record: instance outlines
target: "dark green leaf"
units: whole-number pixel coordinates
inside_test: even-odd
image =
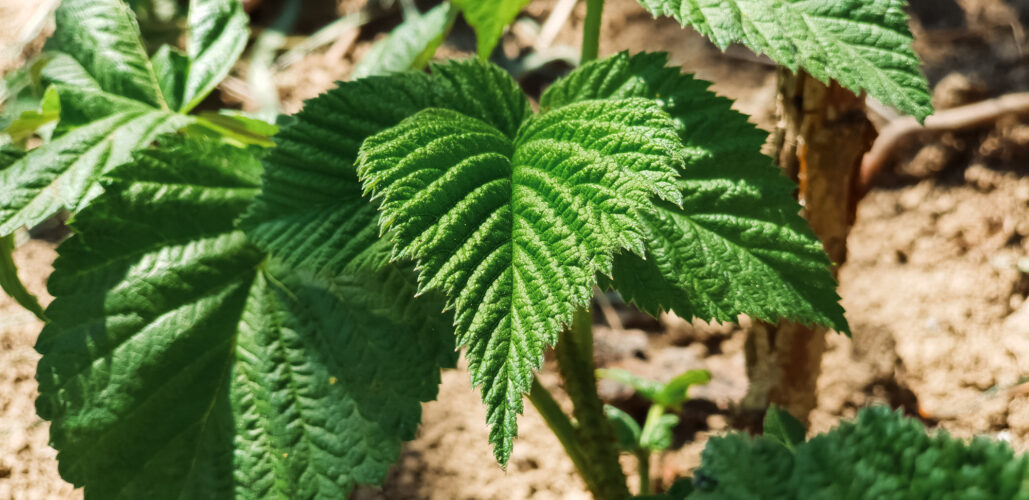
[[[391,267],[381,273],[343,276],[327,283],[287,272],[250,244],[233,223],[257,193],[260,165],[250,153],[230,146],[166,137],[158,149],[145,151],[104,180],[108,193],[73,219],[78,234],[61,246],[50,288],[57,298],[48,310],[53,322],[45,328],[36,347],[40,352],[38,412],[49,421],[62,475],[75,485],[85,485],[86,496],[106,499],[167,498],[345,498],[355,483],[381,482],[404,440],[413,438],[420,416],[420,403],[436,396],[440,367],[453,363],[453,338],[440,303],[429,298],[411,300],[414,285],[410,272]]]
[[[149,111],[134,110],[116,113],[71,131],[43,147],[33,150],[0,173],[0,186],[5,186],[5,196],[0,199],[0,235],[9,235],[21,226],[34,226],[61,209],[77,212],[102,191],[97,182],[99,177],[130,158],[133,150],[148,144],[159,134],[175,130],[188,121],[187,117],[157,110]],[[67,107],[62,101],[62,114]]]
[[[105,92],[92,90],[61,83],[52,85],[59,97],[59,106],[60,114],[57,135],[61,135],[70,130],[90,124],[118,113],[127,112],[157,112],[153,108],[134,100]],[[170,115],[173,113],[164,113]]]
[[[50,48],[66,53],[76,60],[97,83],[103,91],[139,101],[158,108],[167,109],[156,75],[142,43],[139,28],[131,11],[121,0],[63,0],[56,12],[56,29],[50,41]]]
[[[666,66],[665,54],[644,53],[632,56],[622,52],[607,59],[586,64],[549,88],[541,98],[541,109],[551,109],[586,99],[640,97],[657,98],[678,124],[679,134],[689,154],[678,179],[683,198],[682,207],[662,202],[658,211],[643,215],[648,238],[646,259],[625,253],[616,258],[613,283],[608,283],[651,315],[670,308],[683,317],[695,317],[706,320],[735,321],[741,313],[773,322],[783,318],[828,326],[845,333],[849,331],[822,246],[799,213],[800,207],[791,195],[795,187],[760,151],[766,135],[747,122],[747,118],[731,109],[731,102],[706,90],[708,84]]]
[[[100,85],[87,71],[81,64],[70,55],[55,51],[51,51],[44,54],[39,63],[41,65],[40,74],[41,81],[50,84],[62,84],[68,87],[83,92],[104,93]]]
[[[667,499],[668,500],[684,500],[694,491],[693,481],[688,478],[680,478],[675,481],[665,494]]]
[[[446,107],[485,121],[513,136],[529,109],[521,90],[500,68],[472,61],[453,61],[431,66],[433,75],[417,72],[371,77],[347,83],[305,103],[303,110],[285,124],[275,138],[276,145],[264,159],[265,169],[262,191],[246,219],[247,234],[260,246],[291,265],[321,274],[334,275],[353,269],[383,267],[389,260],[392,244],[379,238],[376,205],[363,198],[353,165],[359,147],[366,137],[393,126],[420,110],[431,107]]]
[[[843,423],[834,430],[795,445],[793,454],[779,442],[765,437],[753,439],[738,433],[710,440],[702,456],[702,467],[695,472],[696,491],[689,499],[759,499],[770,498],[831,499],[842,498],[859,500],[943,498],[964,499],[1029,499],[1029,455],[1016,455],[1006,443],[978,438],[969,443],[949,436],[942,431],[930,436],[921,423],[884,407],[861,409],[856,421]]]
[[[561,329],[570,323],[576,309],[588,305],[597,272],[609,273],[613,253],[627,249],[642,253],[643,241],[638,224],[640,212],[651,209],[654,195],[675,199],[674,166],[682,152],[671,120],[649,99],[584,101],[527,119],[515,135],[508,135],[487,122],[447,109],[429,108],[363,141],[357,169],[367,192],[382,203],[380,224],[394,242],[394,255],[417,262],[420,290],[441,290],[455,311],[458,343],[466,347],[474,385],[481,386],[496,457],[506,464],[516,432],[516,416],[522,412],[522,394],[529,391],[533,370],[540,368],[545,347],[554,344]],[[523,113],[527,102],[510,109],[500,107],[507,101],[493,98],[495,112],[512,116]]]
[[[185,93],[185,88],[190,62],[187,55],[170,45],[162,45],[152,58],[152,63],[163,97],[171,109],[176,110],[180,109],[183,105],[181,101]]]
[[[227,75],[245,47],[249,36],[248,23],[249,19],[240,0],[191,0],[188,15],[188,39],[186,44],[187,54],[189,62],[181,96],[181,107],[175,108],[184,113],[190,111],[204,99]]]
[[[857,93],[863,92],[922,120],[932,112],[928,83],[920,70],[920,61],[911,46],[913,39],[907,23],[906,0],[638,0],[651,14],[672,16],[682,24],[692,26],[723,49],[734,43],[742,43],[760,54],[766,54],[778,63],[796,71],[801,68],[826,84],[831,78]]]
[[[793,494],[794,488],[789,484],[794,465],[794,455],[780,443],[766,438],[752,438],[742,433],[733,433],[711,438],[702,453],[702,465],[694,471],[694,481],[695,491],[689,496],[689,500],[720,500],[724,499],[745,500],[808,498],[813,497],[798,497]]]

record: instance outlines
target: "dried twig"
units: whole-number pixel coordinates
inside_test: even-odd
[[[924,126],[919,124],[914,117],[903,117],[890,121],[881,131],[871,150],[865,155],[862,162],[860,180],[862,192],[867,191],[874,177],[892,160],[898,146],[914,135],[927,132],[938,132],[968,130],[991,124],[1004,115],[1029,113],[1029,92],[1007,94],[1000,97],[942,111],[927,118]]]
[[[578,0],[558,0],[541,29],[539,35],[534,44],[534,47],[537,51],[545,49],[551,45],[561,29],[566,23]]]
[[[296,46],[284,53],[276,59],[272,69],[276,73],[283,71],[308,55],[329,44],[333,44],[328,52],[334,56],[341,52],[345,53],[349,48],[345,45],[353,45],[360,28],[376,18],[365,9],[357,13],[344,16],[323,27]],[[351,37],[355,40],[347,42]],[[342,58],[341,54],[336,60]]]
[[[617,332],[624,331],[624,325],[614,308],[610,300],[604,292],[598,288],[595,288],[594,297],[610,329]]]

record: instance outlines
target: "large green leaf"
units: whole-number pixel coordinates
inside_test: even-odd
[[[164,45],[154,54],[152,62],[162,93],[170,108],[186,114],[202,101],[226,76],[244,49],[249,36],[248,17],[239,0],[191,0],[188,13],[186,51],[182,51],[169,45]]]
[[[476,32],[479,58],[487,59],[497,44],[506,26],[512,22],[520,11],[528,4],[530,0],[452,0],[455,6],[462,10],[466,21]]]
[[[179,110],[184,113],[189,111],[202,101],[227,75],[245,47],[249,36],[248,17],[240,0],[191,0],[188,13],[188,38],[186,46],[189,63]]]
[[[758,53],[768,55],[776,62],[793,70],[803,69],[824,83],[832,79],[857,92],[863,92],[922,120],[932,112],[928,84],[920,69],[920,62],[911,47],[912,36],[907,25],[906,0],[638,0],[654,16],[666,15],[694,28],[724,49],[731,43],[741,42]]]
[[[643,253],[644,237],[638,217],[654,207],[650,199],[656,195],[676,201],[675,163],[682,154],[672,120],[650,99],[581,101],[528,119],[512,136],[481,120],[449,109],[429,108],[363,141],[357,170],[367,191],[381,201],[381,225],[395,243],[395,256],[417,261],[420,290],[442,290],[455,312],[458,343],[466,347],[474,385],[481,385],[496,457],[506,464],[516,432],[516,417],[522,410],[522,394],[531,388],[532,370],[540,367],[546,346],[554,344],[561,329],[570,323],[575,310],[588,305],[597,272],[609,273],[614,252],[627,249]],[[498,112],[505,112],[499,99]]]
[[[824,325],[845,333],[848,329],[823,248],[799,213],[800,208],[791,195],[795,187],[760,151],[766,135],[747,122],[746,117],[732,110],[730,101],[707,91],[707,83],[679,73],[678,69],[665,67],[665,54],[645,53],[632,56],[623,53],[583,66],[548,89],[541,99],[541,109],[551,109],[588,99],[638,97],[656,98],[676,121],[679,133],[688,154],[679,179],[683,200],[681,207],[661,202],[659,210],[644,214],[647,243],[646,259],[624,253],[616,257],[613,287],[646,311],[656,315],[661,309],[672,309],[682,316],[734,322],[740,313],[775,322],[781,318]]]
[[[188,121],[187,117],[163,111],[141,108],[115,113],[73,130],[42,147],[33,150],[0,173],[0,186],[4,186],[5,194],[0,200],[0,235],[12,234],[18,227],[35,225],[62,209],[78,211],[101,192],[97,181],[99,177],[130,158],[133,150],[148,144],[159,134],[175,130]],[[62,100],[62,115],[66,107]]]
[[[276,145],[263,161],[265,169],[262,191],[247,217],[246,228],[250,237],[260,246],[291,265],[321,274],[336,275],[350,269],[376,269],[388,263],[391,245],[378,237],[376,206],[363,197],[353,166],[359,148],[364,139],[427,107],[445,107],[487,121],[510,136],[516,132],[529,107],[519,88],[497,67],[470,61],[459,61],[432,65],[432,75],[417,72],[371,77],[347,83],[305,103],[301,112],[285,121],[280,131],[274,138]]]
[[[63,0],[56,12],[56,28],[48,48],[68,54],[82,66],[103,91],[139,101],[158,108],[167,109],[156,75],[141,40],[139,28],[132,12],[121,0]]]
[[[108,193],[74,218],[73,227],[79,234],[62,245],[49,286],[56,299],[47,312],[53,320],[43,331],[36,348],[40,351],[38,412],[49,421],[62,475],[75,485],[85,485],[87,498],[344,498],[355,483],[379,483],[398,453],[401,441],[413,438],[420,416],[420,403],[436,396],[440,367],[453,361],[453,338],[440,303],[428,298],[412,299],[411,272],[392,267],[379,273],[342,276],[330,283],[287,273],[252,245],[233,224],[257,191],[260,166],[250,153],[227,146],[166,138],[158,149],[144,152],[103,181]]]
[[[411,16],[391,32],[387,38],[375,44],[355,67],[351,75],[351,79],[357,79],[373,75],[381,75],[390,73],[424,68],[443,41],[453,24],[457,12],[447,1],[425,13]]]

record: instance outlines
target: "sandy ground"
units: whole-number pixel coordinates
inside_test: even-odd
[[[1029,392],[1018,382],[1029,373],[1029,180],[1029,124],[1008,118],[983,131],[928,138],[911,146],[894,172],[887,172],[860,206],[850,241],[850,259],[841,272],[841,295],[854,331],[853,339],[833,335],[823,366],[818,408],[812,416],[813,430],[823,430],[869,403],[889,403],[961,436],[984,434],[1010,441],[1018,450],[1029,450]],[[506,472],[495,465],[486,438],[485,413],[464,369],[445,372],[439,400],[425,404],[423,425],[382,488],[361,488],[355,496],[364,499],[515,499],[588,498],[572,466],[530,404],[520,422],[521,434]],[[710,385],[697,388],[676,431],[676,447],[651,464],[659,486],[695,468],[707,436],[725,431],[731,407],[747,390],[742,354],[743,329],[733,325],[712,325],[650,320],[620,308],[624,331],[597,326],[597,352],[604,366],[619,366],[649,377],[666,378],[687,369],[708,368],[716,377]],[[931,0],[915,26],[928,74],[937,89],[937,103],[950,105],[1029,87],[1023,37],[1018,30],[1027,14],[996,0],[961,0],[956,11],[935,8]],[[5,298],[0,298],[0,499],[78,499],[82,495],[58,477],[54,450],[47,446],[47,424],[34,415],[34,371],[38,356],[31,347],[42,325]],[[739,99],[737,106],[764,128],[773,126],[774,76],[767,65],[722,55],[696,35],[667,20],[655,22],[631,0],[608,1],[601,53],[619,50],[669,50],[672,62],[715,82],[716,91]],[[368,44],[363,38],[343,59],[328,60],[325,52],[312,54],[276,78],[286,109],[295,109],[346,73]],[[16,250],[15,257],[30,288],[46,299],[44,284],[55,254],[53,243],[33,239]],[[640,417],[645,405],[628,391],[604,382],[602,396]],[[575,46],[583,12],[581,4],[554,44]],[[527,11],[539,20],[549,12],[551,1],[534,1]],[[550,365],[543,381],[561,395]],[[463,53],[467,47],[445,47],[447,54]],[[633,472],[632,460],[624,460],[627,472]]]

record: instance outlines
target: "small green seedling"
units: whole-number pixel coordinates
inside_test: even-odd
[[[617,445],[621,451],[633,454],[639,461],[640,496],[650,494],[649,460],[651,453],[664,451],[672,445],[674,427],[680,422],[676,413],[681,412],[683,404],[689,399],[688,392],[690,386],[706,384],[711,380],[711,374],[706,370],[689,370],[664,383],[642,378],[622,369],[601,369],[596,371],[598,377],[615,381],[634,388],[638,394],[652,403],[648,411],[642,430],[635,419],[619,408],[605,404],[605,412],[614,429]]]

